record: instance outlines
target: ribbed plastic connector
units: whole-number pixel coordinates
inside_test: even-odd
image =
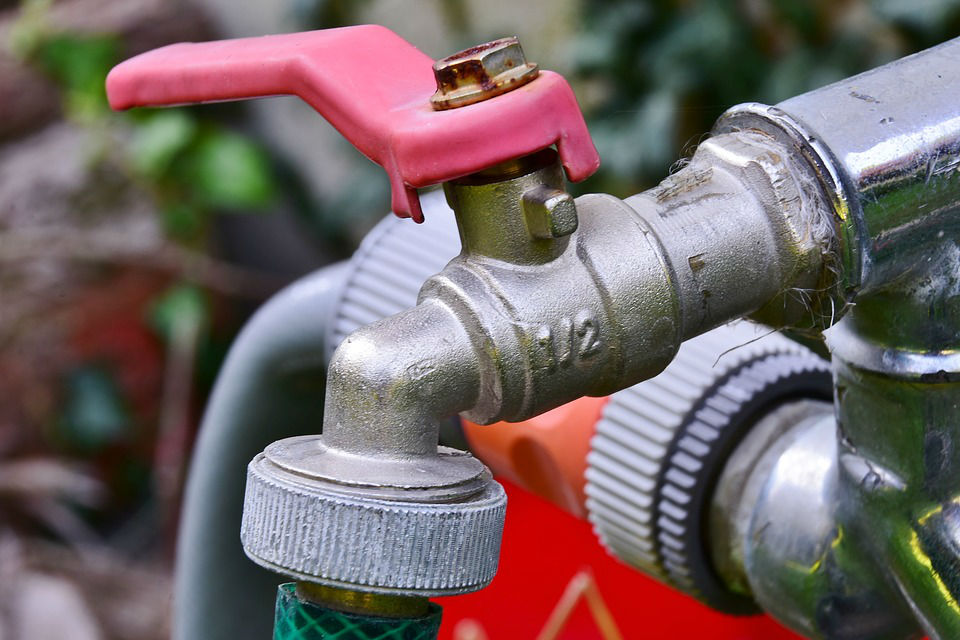
[[[723,611],[746,614],[755,608],[751,600],[726,591],[715,576],[705,552],[704,510],[727,455],[760,415],[779,403],[802,398],[829,399],[832,388],[828,364],[805,348],[765,328],[742,321],[707,333],[683,343],[674,361],[656,377],[614,394],[605,407],[591,443],[587,473],[587,507],[598,537],[611,552],[625,562]]]
[[[337,304],[333,305],[334,316],[328,324],[327,360],[349,333],[361,327],[415,306],[421,285],[431,276],[437,273],[455,256],[460,252],[461,244],[453,212],[447,204],[442,191],[437,190],[422,194],[421,201],[425,215],[425,223],[419,226],[407,224],[393,216],[386,217],[367,235],[351,259],[348,274]]]
[[[310,603],[297,596],[294,582],[279,586],[276,607],[274,633],[274,640],[437,640],[443,610],[438,606],[431,603],[428,615],[416,618],[391,618],[367,616],[333,610]]]

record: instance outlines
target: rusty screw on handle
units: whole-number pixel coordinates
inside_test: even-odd
[[[529,82],[538,76],[537,65],[526,60],[517,37],[508,37],[474,47],[435,62],[433,66],[438,88],[430,100],[434,110],[446,110],[475,103],[502,94]]]

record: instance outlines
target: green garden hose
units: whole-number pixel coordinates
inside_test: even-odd
[[[443,610],[437,604],[429,603],[426,614],[418,617],[381,617],[335,610],[307,601],[298,595],[295,583],[280,585],[277,597],[273,640],[437,640]]]

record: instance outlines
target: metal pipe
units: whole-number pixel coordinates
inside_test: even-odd
[[[774,326],[816,324],[826,299],[818,291],[830,289],[834,275],[823,268],[831,251],[831,223],[819,200],[808,195],[803,176],[805,169],[769,138],[747,132],[718,137],[703,144],[689,164],[656,188],[623,201],[604,195],[588,195],[575,200],[579,225],[568,236],[532,241],[529,223],[500,221],[499,216],[521,216],[516,204],[540,184],[556,188],[557,169],[549,167],[493,185],[455,184],[446,186],[449,201],[456,205],[465,251],[425,285],[420,298],[442,300],[455,312],[476,345],[481,369],[480,392],[474,405],[463,416],[476,423],[522,420],[584,395],[605,395],[658,374],[671,359],[682,341],[747,313]],[[505,234],[524,234],[526,242],[501,237]]]
[[[960,85],[960,38],[770,107],[754,103],[731,108],[713,128],[716,133],[747,130],[763,132],[787,146],[793,156],[806,159],[811,169],[811,191],[819,190],[834,211],[842,261],[834,266],[843,281],[845,302],[854,303],[863,311],[851,320],[843,339],[834,340],[836,353],[873,369],[897,367],[895,354],[871,354],[857,345],[864,340],[894,346],[899,350],[927,352],[933,346],[942,356],[939,362],[904,364],[909,369],[924,366],[950,371],[960,370],[960,356],[946,347],[956,338],[955,319],[960,311],[960,285],[953,276],[960,261],[954,240],[960,235],[960,217],[955,215],[960,199],[960,109],[956,98]],[[836,310],[837,319],[846,309],[842,303]]]
[[[801,123],[806,134],[824,147],[841,180],[842,197],[860,237],[858,244],[859,265],[847,265],[853,273],[859,272],[859,292],[861,296],[888,285],[912,267],[918,255],[912,250],[940,242],[944,233],[955,232],[960,225],[953,214],[960,199],[960,108],[956,97],[960,81],[960,37],[876,69],[780,103],[776,108]]]
[[[837,359],[834,363],[837,392],[839,479],[838,523],[857,539],[862,555],[880,559],[886,581],[895,586],[930,639],[945,640],[960,637],[960,471],[960,431],[957,414],[960,403],[960,383],[943,379],[937,381],[869,371]]]
[[[237,536],[243,505],[245,471],[248,461],[276,438],[314,432],[324,409],[318,398],[322,397],[326,376],[325,346],[328,317],[347,272],[346,263],[339,263],[310,274],[281,291],[258,310],[237,338],[217,380],[201,426],[188,477],[176,554],[173,637],[179,640],[230,640],[270,636],[273,619],[272,603],[279,580],[276,575],[248,561]]]
[[[819,324],[823,307],[831,308],[822,291],[830,292],[834,275],[823,267],[832,260],[833,244],[832,219],[816,195],[806,188],[806,166],[773,141],[752,131],[714,136],[702,143],[687,166],[654,189],[629,198],[625,201],[636,209],[660,244],[672,271],[681,302],[682,338],[688,339],[745,314],[773,327]]]
[[[960,38],[772,107],[746,105],[732,109],[718,122],[717,132],[757,130],[792,147],[794,155],[806,158],[825,201],[830,203],[839,222],[840,260],[836,267],[843,285],[845,317],[825,334],[834,361],[837,423],[833,455],[826,447],[826,425],[816,455],[831,469],[831,486],[817,507],[822,521],[832,525],[832,543],[811,533],[792,513],[773,513],[772,503],[762,495],[753,502],[751,519],[763,517],[770,527],[756,531],[757,540],[747,540],[746,564],[755,596],[783,619],[805,621],[797,627],[818,637],[911,637],[922,632],[935,639],[960,637],[960,429],[956,418],[960,400],[960,223],[960,123]],[[847,615],[848,631],[827,631],[813,602],[854,610],[861,607],[890,614],[909,611],[912,625],[893,621],[882,631]],[[817,598],[807,603],[784,587],[797,549],[822,550],[812,575],[792,578]],[[874,573],[875,597],[852,601],[851,585]],[[797,485],[782,489],[780,501],[793,503],[811,490]],[[782,483],[777,466],[765,476],[770,487]],[[795,442],[782,456],[803,455]],[[826,480],[819,479],[812,485],[823,490]]]
[[[710,544],[714,566],[732,591],[754,598],[767,612],[806,637],[834,640],[901,640],[925,636],[936,639],[956,638],[960,632],[957,573],[960,538],[960,461],[949,437],[960,400],[960,385],[904,385],[901,380],[835,363],[838,388],[838,420],[824,402],[805,406],[785,405],[760,422],[731,455],[716,488],[710,515]]]

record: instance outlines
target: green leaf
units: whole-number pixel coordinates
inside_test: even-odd
[[[238,134],[220,131],[206,133],[191,151],[186,167],[184,178],[196,195],[199,201],[209,207],[234,210],[263,208],[275,197],[276,187],[270,164],[264,152],[249,140]]]
[[[205,225],[208,218],[204,211],[192,205],[184,200],[182,195],[177,194],[172,198],[168,198],[169,202],[164,204],[160,210],[165,231],[173,238],[188,244],[202,238]]]
[[[188,146],[196,135],[197,125],[193,117],[184,110],[179,109],[153,112],[148,119],[136,122],[130,150],[132,163],[136,171],[148,178],[158,179],[165,175],[176,156]]]
[[[123,440],[131,427],[131,422],[119,392],[113,380],[106,371],[100,368],[87,365],[76,370],[68,377],[65,407],[58,424],[60,433],[68,443],[88,451],[94,451]]]
[[[149,313],[149,321],[151,326],[168,341],[175,330],[175,326],[180,323],[198,323],[205,326],[209,318],[209,302],[205,293],[200,289],[192,285],[182,284],[172,287],[153,303]]]
[[[115,38],[104,36],[86,36],[58,35],[47,40],[40,45],[35,55],[45,70],[52,75],[65,91],[65,106],[71,114],[85,119],[91,116],[109,111],[104,88],[105,79],[110,69],[118,60],[118,47]]]

